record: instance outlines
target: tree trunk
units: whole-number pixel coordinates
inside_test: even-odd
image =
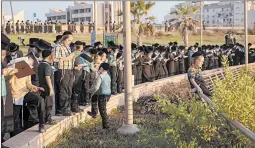
[[[188,31],[184,31],[183,37],[184,45],[188,46]]]
[[[14,17],[12,6],[12,1],[10,0],[10,4],[12,16],[13,24],[13,31],[15,35],[16,33],[16,27]]]
[[[138,46],[142,46],[142,34],[138,34],[137,37],[137,44]]]

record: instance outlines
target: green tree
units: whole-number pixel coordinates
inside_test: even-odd
[[[142,44],[142,36],[144,33],[144,31],[149,29],[150,34],[155,34],[155,29],[153,25],[146,25],[149,23],[144,23],[142,22],[142,18],[148,15],[148,13],[155,4],[155,2],[146,2],[143,0],[137,0],[139,1],[130,2],[130,11],[133,17],[133,20],[131,20],[132,27],[132,31],[137,37],[137,45],[141,46]],[[155,20],[155,18],[154,16],[150,16],[145,19],[147,20],[151,20],[151,21]],[[119,11],[118,14],[120,16],[124,15],[123,14],[123,12]]]
[[[192,32],[196,32],[196,28],[199,24],[199,21],[195,20],[194,17],[198,11],[199,10],[197,7],[191,6],[176,6],[177,10],[169,14],[174,15],[174,18],[170,20],[169,21],[169,22],[174,23],[174,29],[178,30],[183,38],[184,44],[188,46],[188,38],[190,33]]]

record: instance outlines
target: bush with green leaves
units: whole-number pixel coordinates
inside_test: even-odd
[[[228,64],[224,63],[224,72],[225,78],[224,80],[216,79],[215,85],[214,88],[214,92],[212,98],[213,101],[216,105],[217,112],[220,113],[222,112],[227,114],[230,119],[236,120],[242,124],[253,132],[255,132],[255,76],[244,69],[241,72],[240,76],[238,77],[234,77],[234,75],[231,70],[227,65]]]

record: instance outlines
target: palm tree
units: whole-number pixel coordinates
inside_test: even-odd
[[[197,13],[199,9],[197,7],[191,6],[177,6],[177,11],[171,12],[170,14],[175,16],[175,18],[168,21],[170,22],[174,22],[174,29],[179,30],[179,31],[182,36],[184,43],[184,45],[188,46],[188,38],[190,33],[192,32],[196,32],[196,28],[199,24],[199,21],[193,19],[196,14]]]
[[[136,34],[137,38],[137,45],[141,46],[142,44],[142,36],[144,32],[144,31],[148,25],[147,25],[144,23],[142,23],[142,19],[143,17],[148,15],[148,13],[155,4],[155,2],[146,2],[143,0],[137,0],[139,1],[130,2],[130,11],[133,17],[133,20],[131,20],[132,28],[132,32]],[[154,16],[150,16],[145,20],[151,20],[151,21],[155,20],[155,18]],[[124,14],[120,11],[118,11],[118,16],[122,16]],[[155,30],[153,27],[152,27],[149,28],[153,28],[150,32],[156,31]]]

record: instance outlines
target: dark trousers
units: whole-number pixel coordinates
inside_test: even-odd
[[[53,105],[53,97],[48,95],[50,94],[47,92],[43,92],[39,95],[43,98],[44,98],[45,104],[45,122],[48,122],[52,120],[51,117],[51,113]]]
[[[111,82],[111,89],[112,93],[117,93],[117,67],[115,66],[111,66],[110,68]]]
[[[121,93],[123,88],[124,82],[123,78],[124,76],[123,70],[118,70],[117,84],[117,92],[120,93]]]
[[[32,118],[33,120],[34,121],[38,121],[39,118],[39,124],[45,124],[45,106],[44,99],[37,94],[35,93],[29,92],[24,96],[23,105],[25,106],[26,106],[29,112],[31,120]],[[16,129],[20,127],[21,120],[20,119],[20,113],[22,106],[22,105],[13,105],[14,113],[13,111],[14,117],[14,128]]]
[[[98,112],[98,108],[102,119],[102,124],[103,128],[108,126],[108,117],[107,112],[106,105],[110,98],[110,95],[95,95],[97,94],[93,95],[92,100],[92,105],[91,110],[92,114],[97,115]]]
[[[75,70],[74,72],[75,80],[73,86],[72,96],[71,103],[71,110],[73,111],[78,109],[79,108],[79,104],[78,103],[80,95],[82,88],[83,83],[84,81],[84,77],[82,69],[81,71],[79,71]]]
[[[91,94],[87,91],[89,90],[91,85],[92,73],[90,73],[86,71],[84,71],[84,81],[81,83],[83,83],[81,95],[80,100],[80,105],[85,105],[86,103],[90,103],[90,96]]]
[[[71,108],[71,100],[73,84],[73,71],[71,70],[65,70],[59,69],[56,73],[55,77],[56,91],[56,95],[57,109],[57,113],[63,114],[61,113],[64,113],[69,112]]]

